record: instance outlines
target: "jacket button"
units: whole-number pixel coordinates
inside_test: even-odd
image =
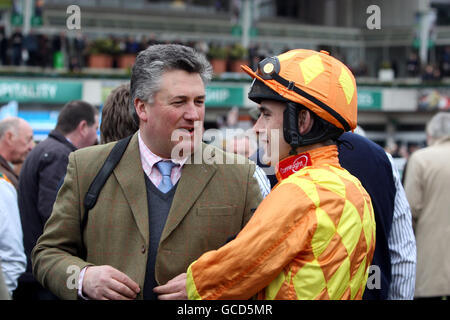
[[[146,250],[145,245],[142,245],[141,249],[141,253],[144,254]]]

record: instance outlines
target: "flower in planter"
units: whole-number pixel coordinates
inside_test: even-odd
[[[118,44],[114,41],[112,39],[108,39],[100,38],[101,39],[96,39],[91,42],[88,47],[88,53],[91,54],[98,54],[115,55],[119,53],[120,52],[120,48]]]
[[[221,46],[211,46],[207,54],[208,58],[211,60],[216,59],[223,60],[227,59],[227,50],[225,47]]]
[[[243,60],[247,59],[248,55],[248,49],[247,49],[240,44],[235,44],[230,48],[229,53],[229,58],[232,60]]]

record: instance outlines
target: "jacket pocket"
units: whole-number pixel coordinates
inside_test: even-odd
[[[200,216],[229,216],[234,215],[235,211],[235,207],[229,206],[210,206],[206,207],[198,207],[197,210],[197,215]]]

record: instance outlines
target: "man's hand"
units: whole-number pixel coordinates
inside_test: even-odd
[[[140,290],[139,285],[132,280],[126,275],[113,267],[105,265],[106,266],[90,266],[86,269],[83,280],[82,287],[83,295],[86,295],[89,299],[104,300],[128,300],[135,299]]]
[[[183,273],[168,281],[166,285],[159,286],[154,288],[153,291],[158,294],[158,300],[188,300],[186,289],[186,284],[187,274]]]

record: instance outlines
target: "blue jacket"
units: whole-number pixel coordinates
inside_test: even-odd
[[[357,177],[371,197],[375,215],[376,225],[376,245],[372,265],[379,266],[381,273],[381,284],[380,289],[372,289],[366,288],[363,299],[368,300],[386,300],[391,282],[391,259],[388,244],[388,239],[390,234],[393,217],[396,191],[391,163],[382,148],[368,139],[353,133],[344,133],[338,140],[349,142],[352,146],[348,146],[344,143],[339,145],[339,159],[341,166],[348,170],[351,174]]]

